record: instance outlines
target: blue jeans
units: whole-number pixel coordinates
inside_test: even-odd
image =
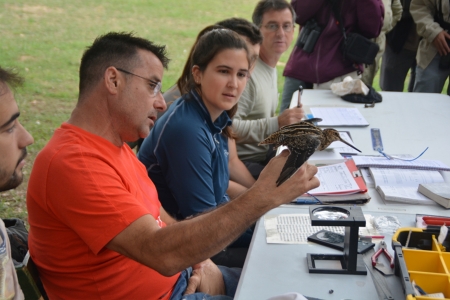
[[[416,61],[415,57],[417,52],[412,50],[402,49],[399,54],[394,52],[389,45],[386,45],[386,49],[383,55],[382,59],[382,63],[380,71],[380,86],[383,91],[394,91],[403,92],[404,87],[404,83],[408,72],[411,68],[411,72],[410,81],[408,87],[408,91],[411,92],[413,91],[415,76]]]
[[[416,79],[414,87],[414,92],[429,93],[441,93],[443,89],[445,83],[450,74],[450,69],[444,70],[439,68],[440,55],[436,53],[436,55],[427,67],[424,69],[418,66],[416,68]]]
[[[188,268],[181,272],[180,276],[175,286],[170,300],[233,300],[237,287],[241,273],[242,269],[238,268],[229,268],[221,266],[218,266],[222,273],[226,291],[226,295],[221,295],[213,296],[203,293],[196,293],[188,295],[183,296],[188,284],[188,282],[192,272],[192,268]]]

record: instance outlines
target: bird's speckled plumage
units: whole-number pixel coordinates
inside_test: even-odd
[[[346,144],[360,152],[357,148],[343,140],[335,129],[328,128],[323,130],[307,121],[302,121],[295,124],[285,126],[281,128],[262,141],[259,145],[266,144],[273,144],[275,148],[283,145],[287,147],[291,152],[287,160],[277,181],[277,187],[285,181],[300,167],[317,150],[321,151],[327,148],[333,141],[340,141]]]

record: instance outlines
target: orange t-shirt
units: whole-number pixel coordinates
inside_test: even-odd
[[[36,158],[29,181],[27,198],[28,218],[30,224],[29,245],[31,255],[38,267],[45,289],[51,299],[169,299],[172,290],[179,276],[165,277],[152,269],[106,248],[106,244],[133,222],[144,215],[151,213],[161,228],[165,226],[160,217],[160,204],[155,187],[148,177],[144,166],[139,162],[131,149],[126,144],[119,148],[106,140],[72,125],[64,123]]]

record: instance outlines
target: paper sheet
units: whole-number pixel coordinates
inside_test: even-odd
[[[311,226],[311,222],[309,214],[282,214],[278,215],[264,215],[264,224],[266,232],[266,239],[267,243],[290,244],[307,244],[307,237],[321,230],[326,230],[341,234],[344,234],[345,227],[337,226]],[[369,215],[364,215],[366,220],[366,227],[361,227],[358,234],[368,236],[379,235],[379,232],[373,227],[373,216]]]
[[[332,165],[319,167],[316,176],[320,180],[320,185],[319,187],[309,191],[309,194],[314,195],[328,194],[333,193],[348,194],[358,192],[360,191],[360,189],[345,163],[341,163]]]
[[[357,108],[351,107],[311,107],[310,110],[313,115],[318,118],[322,118],[322,121],[317,124],[321,127],[324,126],[368,126],[369,124]]]

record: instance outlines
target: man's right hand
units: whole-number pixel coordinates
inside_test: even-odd
[[[278,206],[285,203],[288,203],[297,197],[320,185],[318,178],[314,176],[317,172],[317,167],[306,163],[303,164],[292,177],[277,187],[276,182],[286,161],[290,151],[285,150],[280,154],[272,159],[267,165],[261,173],[257,181],[251,189],[257,189],[261,197],[264,198]]]
[[[440,55],[443,56],[447,55],[450,51],[450,48],[448,44],[447,40],[450,40],[450,33],[449,35],[446,31],[442,30],[435,38],[433,41],[433,44],[437,49]]]
[[[300,107],[296,107],[289,109],[284,110],[278,117],[278,122],[279,128],[288,125],[300,122],[304,116],[304,111],[301,103]]]

